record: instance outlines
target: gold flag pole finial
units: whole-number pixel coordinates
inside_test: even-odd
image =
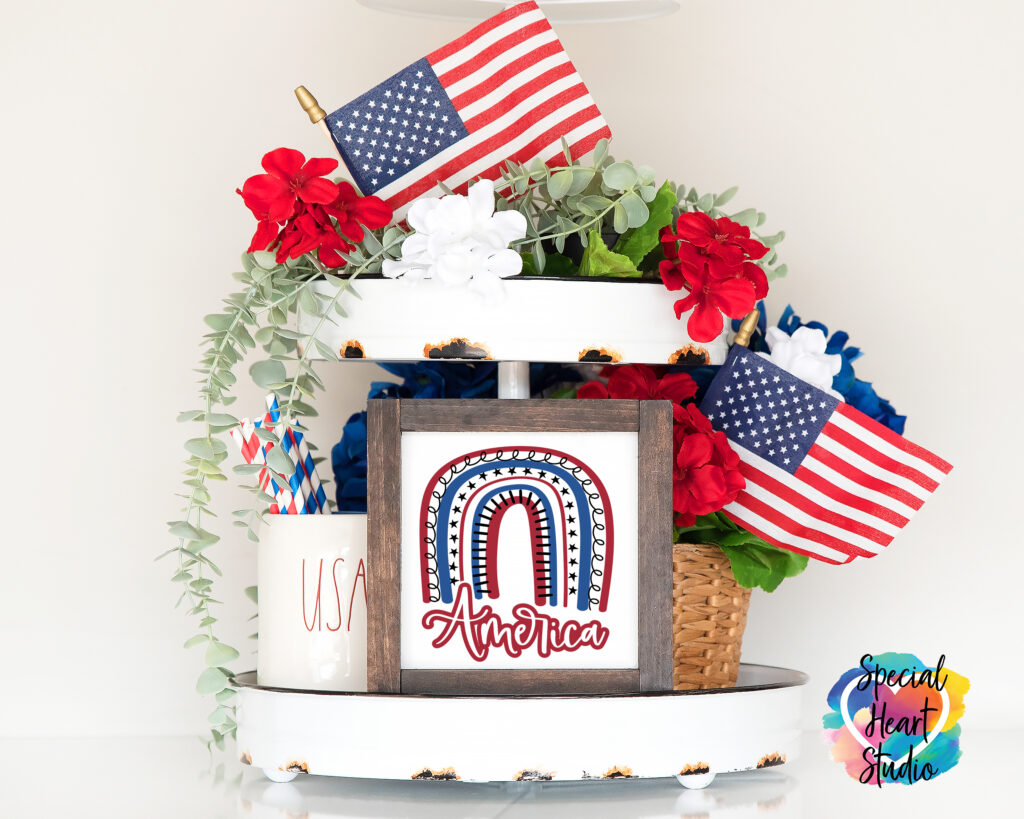
[[[308,114],[311,123],[316,124],[324,120],[327,114],[319,105],[315,97],[307,90],[305,86],[299,85],[294,92],[302,108]]]
[[[336,156],[344,165],[344,160],[338,151],[326,120],[327,114],[314,97],[304,86],[300,85],[294,91],[296,97],[312,123],[318,126],[327,138]]]
[[[752,335],[757,326],[760,315],[759,311],[755,309],[744,318],[734,339],[734,345],[746,347],[748,346]]]

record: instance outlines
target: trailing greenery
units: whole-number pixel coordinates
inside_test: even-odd
[[[242,256],[243,271],[234,274],[243,288],[225,299],[222,311],[203,318],[210,331],[205,335],[199,369],[199,408],[179,414],[179,422],[199,424],[198,435],[186,441],[182,517],[167,524],[178,545],[158,557],[175,561],[172,581],[183,586],[176,607],[185,602],[198,632],[185,642],[185,648],[204,646],[204,667],[195,683],[199,694],[214,696],[215,706],[209,717],[212,744],[223,749],[225,737],[233,737],[236,731],[232,664],[240,652],[217,637],[215,607],[223,602],[213,597],[214,578],[223,573],[205,552],[221,538],[210,530],[211,484],[228,480],[222,465],[230,453],[220,435],[240,424],[238,418],[223,410],[236,400],[231,391],[237,379],[233,368],[258,347],[268,356],[249,367],[254,382],[278,395],[282,421],[294,426],[297,418],[317,415],[311,400],[323,386],[310,357],[313,350],[328,360],[338,360],[338,353],[318,339],[324,327],[347,315],[340,302],[345,292],[358,296],[351,283],[361,274],[378,272],[384,258],[394,258],[406,233],[392,226],[380,236],[368,231],[361,245],[346,257],[345,276],[334,275],[309,254],[278,265],[272,253],[262,251]],[[256,526],[273,498],[254,482],[246,488],[254,495],[250,509],[235,511],[233,525],[245,529],[250,540],[257,541]],[[288,326],[299,308],[317,321],[310,333],[304,335]],[[270,470],[285,484],[289,464],[279,462],[276,447],[267,454]],[[237,464],[232,471],[252,479],[261,469],[259,465]],[[312,285],[321,280],[336,286],[329,296],[317,291]],[[280,443],[277,432],[257,429],[260,440]],[[256,602],[256,587],[249,587],[245,593]]]

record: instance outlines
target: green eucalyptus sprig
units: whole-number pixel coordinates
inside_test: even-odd
[[[335,361],[339,355],[318,338],[324,328],[347,314],[339,301],[347,291],[358,297],[352,283],[360,274],[379,272],[383,259],[395,257],[406,232],[391,226],[381,236],[367,230],[361,244],[344,257],[347,263],[342,276],[328,270],[312,254],[278,264],[272,252],[260,251],[242,257],[243,270],[235,275],[244,288],[225,299],[222,312],[207,315],[204,321],[211,331],[204,336],[199,387],[201,408],[179,414],[178,421],[200,424],[199,434],[185,442],[186,453],[182,517],[168,523],[169,531],[179,542],[157,558],[176,557],[172,581],[183,586],[177,605],[187,601],[189,614],[197,623],[197,633],[186,641],[185,648],[205,646],[205,665],[196,682],[198,693],[215,696],[215,708],[210,714],[211,744],[223,749],[225,738],[235,736],[236,728],[232,663],[241,653],[217,637],[214,607],[222,603],[213,596],[214,578],[223,573],[205,552],[221,538],[210,530],[211,483],[227,481],[223,466],[229,450],[221,435],[239,424],[238,418],[222,410],[236,401],[230,390],[238,380],[233,369],[250,353],[260,346],[269,357],[253,364],[249,372],[257,384],[277,392],[282,420],[294,426],[298,417],[316,415],[311,400],[323,384],[313,368],[311,352]],[[256,484],[246,487],[254,495],[251,508],[234,511],[234,525],[245,528],[250,540],[258,540],[256,526],[273,498]],[[316,318],[315,328],[306,335],[288,327],[299,308]],[[268,468],[284,484],[289,466],[278,462],[281,450],[276,446],[268,452]],[[236,464],[232,469],[238,475],[254,477],[261,469],[260,465]],[[255,433],[264,441],[281,442],[274,430],[258,429]],[[331,294],[322,293],[312,285],[323,280],[335,285]],[[255,586],[245,589],[253,603],[257,598]],[[291,376],[287,372],[286,362],[295,362]]]
[[[497,208],[518,210],[527,218],[527,236],[514,245],[529,253],[531,272],[539,274],[598,276],[656,276],[656,259],[645,261],[658,248],[658,233],[683,212],[701,210],[713,218],[724,216],[751,228],[752,234],[770,249],[759,262],[770,280],[786,275],[787,265],[778,263],[777,245],[786,237],[784,231],[765,236],[755,230],[766,222],[766,214],[751,208],[728,214],[722,208],[738,193],[736,186],[718,194],[700,194],[694,189],[667,181],[657,186],[654,170],[647,166],[635,166],[628,160],[616,161],[608,152],[608,140],[600,140],[588,165],[573,159],[563,139],[565,166],[550,167],[537,159],[527,166],[510,161],[503,166]],[[577,267],[560,258],[552,271],[547,271],[551,245],[559,256],[564,252],[566,239],[575,235],[586,252],[583,263]],[[608,230],[620,235],[611,249],[605,245],[602,234]]]

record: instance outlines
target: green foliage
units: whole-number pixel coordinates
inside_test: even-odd
[[[384,258],[394,258],[406,232],[393,226],[379,236],[367,230],[364,242],[346,256],[347,265],[341,273],[326,270],[312,255],[278,264],[271,253],[259,252],[242,256],[242,271],[234,275],[243,288],[225,299],[222,311],[205,317],[206,328],[198,371],[201,408],[179,413],[178,422],[198,424],[200,434],[185,441],[184,504],[181,519],[168,522],[168,531],[179,543],[157,559],[175,558],[171,580],[182,588],[177,605],[186,604],[188,614],[197,621],[199,632],[185,643],[186,648],[204,645],[205,666],[197,681],[197,692],[217,697],[217,707],[210,716],[212,744],[221,747],[235,732],[232,673],[227,666],[239,658],[238,650],[216,638],[214,607],[222,603],[214,597],[214,578],[222,572],[206,553],[220,538],[205,527],[213,516],[209,483],[228,480],[222,469],[229,449],[220,435],[239,424],[234,416],[221,410],[231,404],[236,365],[259,347],[267,357],[249,368],[254,383],[277,393],[283,419],[292,419],[316,414],[310,402],[323,385],[308,356],[315,350],[326,357],[329,350],[317,337],[326,326],[345,314],[340,302],[343,293],[353,293],[352,281],[362,273],[379,271]],[[247,487],[252,496],[252,508],[234,512],[234,525],[244,528],[250,541],[257,540],[256,525],[267,505],[268,497],[256,484]],[[299,306],[317,322],[311,334],[301,334],[290,328]],[[281,462],[281,449],[273,448],[268,457],[272,469],[289,472],[292,464]],[[259,466],[236,464],[234,473],[255,479]],[[311,287],[317,281],[330,281],[338,290],[326,296]],[[277,434],[261,429],[256,432],[261,439],[277,442]],[[246,593],[255,602],[255,589]]]
[[[665,181],[658,190],[649,208],[649,217],[645,223],[624,233],[612,249],[617,253],[628,257],[637,269],[645,257],[658,246],[660,230],[672,222],[674,207],[676,203],[675,188],[671,182]]]
[[[581,276],[637,277],[641,275],[629,257],[613,252],[608,249],[601,236],[595,229],[589,232],[587,248],[584,253],[579,272]]]
[[[511,161],[502,168],[502,178],[496,186],[501,196],[497,206],[499,210],[516,209],[527,219],[527,235],[517,245],[529,255],[529,263],[524,262],[524,272],[548,275],[593,275],[558,262],[557,272],[549,272],[546,243],[553,243],[558,257],[563,253],[566,238],[576,235],[585,248],[592,232],[613,229],[619,234],[643,227],[650,220],[651,206],[657,195],[653,170],[645,166],[635,167],[628,161],[615,161],[608,153],[608,140],[601,140],[595,149],[592,166],[581,165],[578,160],[561,167],[549,167],[538,161],[527,167]]]
[[[783,232],[763,236],[756,231],[766,220],[765,214],[751,208],[730,214],[721,209],[735,197],[738,188],[732,187],[719,194],[700,194],[694,189],[665,182],[657,186],[652,168],[634,165],[627,160],[617,161],[608,154],[608,140],[603,140],[596,146],[591,166],[566,159],[566,165],[552,168],[537,160],[528,166],[509,161],[502,169],[502,177],[496,185],[498,210],[518,209],[527,219],[527,236],[516,244],[524,259],[523,272],[528,275],[624,275],[620,272],[597,273],[586,261],[577,268],[563,255],[566,239],[575,234],[586,248],[592,235],[613,230],[621,236],[609,252],[628,258],[631,270],[653,270],[654,265],[643,262],[659,248],[658,233],[682,212],[700,210],[715,218],[725,215],[751,228],[753,236],[769,247],[769,253],[759,262],[770,280],[786,275],[786,265],[779,263],[775,246],[785,237]],[[623,267],[621,261],[608,261],[610,269],[617,271]],[[553,243],[555,254],[549,252]]]
[[[675,543],[716,543],[729,559],[734,576],[740,585],[747,588],[760,587],[767,592],[774,591],[785,578],[796,576],[806,569],[808,558],[773,546],[733,523],[722,512],[698,517],[696,524],[689,527],[674,527],[674,539]]]

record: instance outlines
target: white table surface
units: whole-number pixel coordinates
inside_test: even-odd
[[[351,780],[302,775],[287,785],[270,783],[257,771],[239,764],[233,755],[217,754],[212,760],[196,738],[0,739],[0,816],[22,819],[72,817],[183,817],[201,819],[224,817],[311,819],[331,817],[415,817],[419,819],[470,817],[546,817],[599,819],[603,817],[760,817],[828,817],[1024,817],[1024,758],[1023,737],[1007,732],[972,732],[967,723],[962,739],[963,758],[957,767],[933,781],[879,789],[854,782],[831,758],[818,732],[804,732],[800,760],[780,768],[719,776],[706,791],[686,791],[673,780],[572,783],[524,783],[511,786],[438,782]]]

